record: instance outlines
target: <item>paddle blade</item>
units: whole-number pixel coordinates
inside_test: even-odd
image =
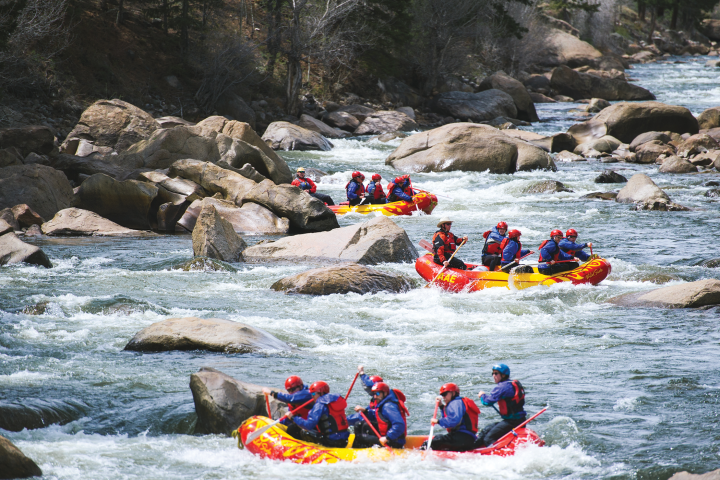
[[[433,249],[432,245],[429,241],[422,239],[424,240],[420,240],[419,245],[424,249],[431,253],[433,253]]]
[[[281,420],[277,420],[270,424],[265,426],[260,429],[253,432],[249,435],[246,438],[245,444],[249,444],[250,443],[262,435],[271,428],[278,424]]]

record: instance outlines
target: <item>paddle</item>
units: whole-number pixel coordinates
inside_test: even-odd
[[[272,415],[270,403],[268,394],[265,394],[265,399],[267,412],[268,414],[268,418],[272,419]]]
[[[381,436],[377,430],[367,417],[361,410],[360,414],[368,425],[369,425],[373,432],[380,440]],[[388,445],[383,445],[387,448],[391,451],[392,451],[392,447]]]
[[[429,288],[434,282],[443,272],[443,271],[448,267],[444,266],[443,267],[440,271],[433,279],[430,283],[423,288]],[[448,265],[449,264],[459,250],[466,242],[464,241],[465,242],[461,243],[452,255],[448,261]]]
[[[360,371],[358,371],[355,376],[354,379],[351,384],[347,393],[345,397],[345,400],[347,400],[351,392],[358,377],[360,373]]]
[[[246,439],[245,444],[249,444],[268,430],[281,422],[288,414],[286,413],[277,420],[269,424],[262,428],[251,433]],[[315,400],[311,399],[306,402],[300,406],[288,412],[294,414]]]
[[[517,259],[501,268],[501,272],[507,273],[510,267],[511,268],[519,264],[519,261],[536,252],[530,251],[529,253],[525,255],[518,259]]]
[[[427,444],[427,450],[431,450],[431,444],[433,439],[435,423],[431,422],[430,432],[428,437]],[[439,405],[441,398],[437,396],[435,404],[435,407],[432,420],[433,419],[434,421],[437,417],[437,413],[439,406]]]
[[[530,422],[546,411],[550,407],[545,407],[540,411],[513,429],[505,435],[492,444],[488,448],[503,441],[505,439],[511,435],[517,436],[515,430],[523,427]]]
[[[422,239],[424,240],[420,240],[419,245],[426,250],[431,253],[434,253],[432,246],[432,244],[426,240]]]

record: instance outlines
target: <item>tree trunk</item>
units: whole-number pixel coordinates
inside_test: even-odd
[[[118,10],[115,23],[117,25],[121,24],[123,20],[124,6],[124,0],[119,0],[118,5]]]
[[[656,24],[656,9],[652,7],[651,12],[651,19],[649,32],[647,42],[649,45],[653,45],[653,39],[652,39]]]
[[[189,0],[182,0],[181,17],[181,33],[180,37],[181,41],[181,50],[183,57],[187,57],[188,52],[189,40],[188,30],[189,14]]]
[[[266,67],[267,74],[271,77],[273,76],[277,57],[280,45],[280,31],[282,18],[281,14],[282,6],[282,0],[269,0],[267,7],[267,21],[268,25],[267,40],[267,47],[268,59]]]
[[[304,5],[303,1],[293,0],[293,17],[291,26],[290,41],[290,51],[288,55],[287,70],[286,99],[286,110],[289,115],[299,116],[301,108],[299,103],[298,96],[302,80],[302,67],[301,63],[302,53],[302,49],[300,37],[300,12]]]
[[[673,2],[672,13],[670,28],[672,30],[676,30],[677,28],[677,24],[679,8],[679,0],[676,0]]]
[[[644,0],[638,0],[637,4],[638,6],[638,14],[639,20],[644,22],[645,21],[646,7]]]

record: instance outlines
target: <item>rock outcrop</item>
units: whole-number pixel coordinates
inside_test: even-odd
[[[698,133],[698,125],[697,121],[690,111],[684,107],[669,105],[658,102],[642,102],[636,103],[620,102],[603,110],[590,120],[573,126],[567,131],[580,143],[607,135],[611,135],[625,143],[631,142],[642,133],[654,131],[666,131],[675,132],[680,134],[687,133],[693,134]]]
[[[270,235],[279,234],[288,234],[290,226],[288,219],[279,217],[263,206],[250,202],[245,203],[240,207],[229,201],[209,197],[202,200],[195,200],[187,209],[178,223],[185,229],[192,232],[195,226],[198,217],[204,205],[212,204],[221,217],[231,223],[236,233],[253,235],[262,234]]]
[[[344,294],[351,292],[361,294],[382,292],[383,291],[397,293],[408,291],[413,288],[413,283],[403,276],[390,274],[357,264],[353,263],[314,269],[281,279],[274,283],[271,288],[277,291],[283,291],[287,293],[317,295]]]
[[[0,149],[5,150],[10,149],[14,149],[21,158],[25,158],[31,153],[46,155],[52,152],[54,147],[54,135],[51,129],[46,126],[32,125],[15,128],[0,128]]]
[[[570,34],[560,30],[553,29],[544,40],[544,45],[535,56],[538,64],[549,66],[567,65],[573,68],[592,64],[598,59],[602,57],[602,53],[589,44]]]
[[[702,112],[697,118],[700,129],[711,129],[720,127],[720,107],[712,107]]]
[[[659,132],[649,131],[651,132],[646,132],[639,135],[633,139],[629,146],[629,150],[633,152],[639,147],[644,144],[653,141],[657,141],[661,144],[667,144],[671,141],[671,137],[664,132]]]
[[[379,111],[368,115],[361,123],[355,131],[355,135],[377,135],[399,131],[410,131],[420,129],[415,121],[404,113],[396,111]]]
[[[698,168],[686,159],[675,156],[671,156],[663,161],[659,169],[660,173],[684,173],[697,172]]]
[[[238,262],[243,261],[243,252],[247,247],[246,243],[234,230],[232,224],[220,216],[213,205],[209,204],[203,206],[192,233],[194,257],[207,257],[229,262]]]
[[[433,100],[433,109],[439,113],[450,116],[455,119],[477,122],[488,121],[500,116],[511,118],[517,118],[517,109],[512,96],[500,90],[491,89],[476,93],[472,93],[455,91],[438,94]]]
[[[612,298],[609,302],[622,307],[650,307],[673,308],[696,308],[711,305],[720,305],[720,280],[712,279],[702,280],[665,287],[647,292],[631,293]]]
[[[387,217],[378,217],[365,222],[333,230],[329,232],[298,235],[250,247],[243,252],[246,261],[317,262],[329,263],[352,262],[367,265],[383,263],[414,262],[418,256],[417,251],[404,230]]]
[[[654,100],[655,96],[646,89],[619,79],[609,78],[578,72],[562,64],[553,70],[550,84],[552,89],[560,94],[569,96],[576,99],[585,98],[597,98],[607,100],[624,100],[628,101],[647,100]]]
[[[271,123],[266,130],[262,137],[268,146],[274,150],[281,150],[290,151],[294,150],[303,151],[315,150],[328,151],[333,148],[333,144],[320,134],[318,133],[288,122],[281,121]]]
[[[720,149],[720,142],[719,142],[707,134],[695,134],[684,140],[677,148],[677,155],[683,157],[689,157],[701,153],[707,152],[707,151]]]
[[[132,180],[118,181],[104,174],[96,174],[84,181],[77,191],[78,207],[96,213],[100,216],[127,228],[138,230],[151,230],[151,219],[150,215],[153,202],[159,193],[159,188],[151,183]]]
[[[500,90],[510,95],[513,99],[517,110],[517,114],[516,118],[528,122],[538,122],[539,120],[533,101],[524,85],[517,80],[502,72],[498,72],[484,79],[479,86],[480,91],[492,89]]]
[[[631,163],[637,163],[646,164],[661,163],[659,159],[669,157],[675,154],[675,150],[672,146],[661,143],[659,140],[651,140],[653,141],[646,142],[640,145],[635,148],[635,155],[634,159],[627,159],[625,160]]]
[[[26,204],[43,218],[51,218],[60,210],[69,207],[73,201],[73,189],[64,173],[47,166],[33,164],[35,165],[19,165],[0,168],[0,209],[11,207],[21,204]]]
[[[297,123],[298,126],[315,132],[327,138],[343,138],[349,136],[350,134],[338,128],[334,128],[317,119],[303,113]]]
[[[219,434],[230,435],[231,431],[236,429],[247,419],[255,415],[267,415],[265,399],[261,386],[239,381],[215,369],[208,367],[202,367],[199,371],[190,376],[190,386],[198,419],[194,434]],[[285,405],[270,397],[270,402],[273,418],[277,418],[287,412]]]
[[[104,218],[93,212],[77,208],[69,208],[60,211],[49,221],[42,224],[41,228],[44,235],[53,236],[138,236],[147,235],[147,232],[140,231],[126,228],[116,223]]]
[[[182,318],[173,318],[154,323],[137,333],[123,349],[132,351],[153,352],[180,350],[202,350],[229,353],[250,353],[266,350],[278,350],[285,351],[290,350],[289,346],[275,337],[259,329],[242,323],[224,319],[203,319],[195,317],[186,317]]]
[[[353,115],[345,111],[338,110],[330,113],[323,117],[327,124],[337,129],[349,132],[354,132],[360,125],[360,120]],[[365,115],[362,116],[364,121]],[[369,114],[374,112],[372,110]]]
[[[0,466],[2,466],[2,471],[0,474],[0,478],[9,479],[14,479],[36,477],[43,476],[42,472],[35,462],[26,456],[11,442],[7,438],[0,436]]]
[[[15,233],[6,233],[0,237],[0,266],[20,263],[24,263],[42,266],[46,268],[52,268],[52,264],[45,253],[39,247],[28,244],[19,239]]]

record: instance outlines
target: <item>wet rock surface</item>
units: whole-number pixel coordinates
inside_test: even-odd
[[[410,290],[414,285],[409,279],[399,275],[385,273],[356,263],[340,265],[315,269],[281,279],[274,283],[271,288],[278,291],[285,291],[286,293],[316,295],[344,294],[351,292],[361,294],[382,292],[382,291],[398,293]]]
[[[670,286],[648,292],[640,292],[627,294],[612,298],[609,302],[619,306],[632,307],[690,308],[695,308],[720,304],[720,280],[707,279],[676,285]]]

